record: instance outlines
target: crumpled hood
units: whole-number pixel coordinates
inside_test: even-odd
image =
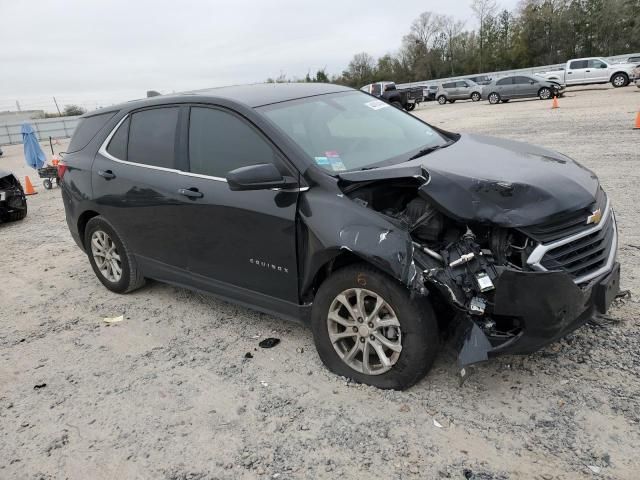
[[[428,181],[419,187],[419,194],[429,200],[445,214],[460,221],[489,223],[505,227],[522,227],[543,223],[558,214],[586,208],[594,202],[599,185],[598,179],[594,173],[562,154],[520,142],[472,134],[462,134],[456,143],[409,162],[367,171],[340,174],[341,179],[348,181],[378,180],[403,176],[418,177],[421,169]]]

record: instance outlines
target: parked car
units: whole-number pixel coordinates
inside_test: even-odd
[[[633,64],[639,66],[640,66],[640,55],[636,55],[638,56],[631,56],[626,59],[625,63]]]
[[[479,85],[485,85],[489,84],[492,80],[492,78],[486,75],[478,75],[480,76],[470,77],[468,78],[473,81]]]
[[[448,102],[453,103],[457,100],[471,100],[475,103],[481,99],[482,87],[473,81],[466,79],[443,83],[440,85],[436,93],[436,97],[439,104],[443,105]]]
[[[565,68],[541,74],[545,78],[567,86],[578,85],[611,83],[614,87],[625,87],[633,78],[632,71],[635,65],[630,63],[611,63],[599,57],[591,57],[587,58],[573,59],[567,62]]]
[[[397,107],[410,111],[414,110],[416,106],[423,101],[423,91],[422,87],[414,87],[398,89],[394,82],[386,81],[365,85],[361,90],[377,97],[385,100],[389,103]]]
[[[640,65],[634,69],[633,74],[635,78],[635,84],[639,89],[640,87]]]
[[[7,222],[20,220],[25,218],[27,214],[27,202],[22,185],[16,176],[7,170],[0,169],[0,222]]]
[[[494,80],[488,85],[484,86],[482,96],[492,104],[496,104],[502,102],[507,102],[512,99],[538,97],[542,100],[547,100],[563,94],[564,90],[563,86],[555,82],[549,81],[541,77],[534,75],[513,75]]]
[[[237,86],[139,100],[83,115],[60,166],[63,203],[71,235],[86,255],[99,281],[113,292],[126,293],[141,287],[146,277],[210,293],[258,310],[310,324],[320,358],[334,373],[383,388],[407,388],[429,371],[445,330],[459,348],[460,367],[503,354],[530,353],[569,333],[608,308],[618,291],[617,230],[611,204],[594,173],[562,154],[511,140],[443,131],[362,92],[342,86],[310,83]]]
[[[424,100],[427,101],[435,101],[436,99],[436,94],[438,90],[438,85],[430,85],[426,87],[424,87],[423,92]]]

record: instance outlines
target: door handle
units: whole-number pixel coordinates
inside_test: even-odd
[[[586,70],[587,73],[591,72],[589,71],[591,70]]]
[[[572,74],[572,72],[567,72],[567,74]]]
[[[108,180],[112,179],[116,177],[116,175],[110,170],[102,171],[104,170],[99,170],[98,173],[98,175]]]
[[[205,195],[203,193],[192,187],[188,189],[182,188],[178,190],[178,193],[186,197],[191,198],[201,198]]]

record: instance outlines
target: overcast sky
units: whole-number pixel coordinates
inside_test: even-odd
[[[325,0],[318,2],[303,0],[236,0],[214,1],[196,0],[164,1],[116,0],[97,2],[89,0],[48,1],[0,0],[0,110],[15,109],[15,101],[19,100],[23,109],[36,108],[54,109],[51,98],[54,94],[61,104],[80,103],[90,108],[144,96],[147,89],[156,89],[163,93],[234,84],[260,82],[283,73],[290,77],[303,77],[308,72],[325,67],[329,73],[340,73],[355,53],[365,51],[376,57],[397,50],[413,19],[425,10],[456,16],[472,28],[475,24],[468,0],[405,0],[394,2],[375,0]],[[513,8],[517,0],[500,0],[501,7]]]

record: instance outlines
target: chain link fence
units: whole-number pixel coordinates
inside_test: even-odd
[[[27,120],[33,126],[39,141],[47,141],[49,137],[56,138],[69,138],[73,133],[78,123],[78,117],[71,116],[48,119]],[[0,123],[0,145],[21,144],[22,140],[21,128],[23,121],[17,122]]]

